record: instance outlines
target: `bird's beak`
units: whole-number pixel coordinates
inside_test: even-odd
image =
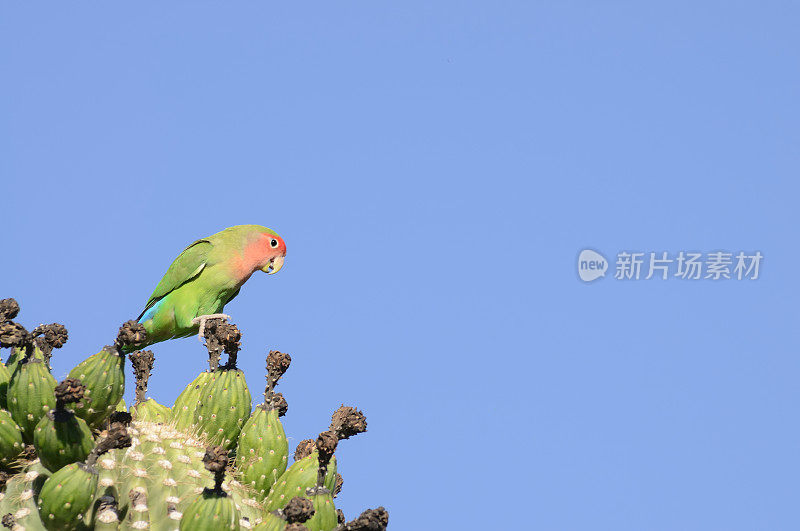
[[[269,263],[261,270],[268,274],[272,274],[276,273],[283,267],[285,256],[277,256],[269,261]]]

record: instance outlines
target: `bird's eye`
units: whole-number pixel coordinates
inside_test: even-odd
[[[271,247],[273,248],[277,248],[278,246],[278,241],[275,239],[271,239],[270,244]]]

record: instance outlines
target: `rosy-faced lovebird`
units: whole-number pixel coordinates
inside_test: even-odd
[[[137,319],[144,327],[147,334],[145,346],[172,338],[186,337],[197,333],[206,318],[222,316],[223,307],[238,294],[242,285],[258,270],[271,274],[278,272],[283,266],[286,249],[283,239],[271,229],[258,225],[237,225],[192,243],[174,260],[148,300],[144,309]]]

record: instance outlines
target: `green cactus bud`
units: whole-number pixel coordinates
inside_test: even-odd
[[[50,531],[69,531],[86,529],[84,515],[91,506],[97,487],[97,473],[84,463],[72,463],[60,469],[45,481],[39,496],[39,514],[43,524]]]
[[[201,493],[189,506],[183,514],[180,524],[180,531],[238,531],[240,527],[240,515],[235,503],[222,488],[226,468],[228,464],[228,451],[222,446],[211,447],[207,449],[203,459],[206,469],[214,475],[214,488],[205,488]]]
[[[254,413],[246,422],[239,437],[236,459],[237,469],[241,471],[241,481],[246,485],[254,489],[259,499],[264,499],[272,486],[285,471],[287,467],[288,451],[288,444],[284,429],[279,418],[279,409],[270,409],[263,404],[256,407]]]
[[[87,529],[86,517],[93,503],[98,486],[98,473],[95,466],[99,457],[110,450],[128,447],[132,442],[126,428],[114,426],[109,432],[107,436],[97,444],[84,463],[72,463],[58,470],[44,482],[38,499],[39,515],[44,526],[49,530],[69,531]]]
[[[25,358],[25,354],[26,350],[24,346],[22,347],[15,347],[11,349],[11,353],[5,363],[5,365],[9,372],[9,374],[13,376],[13,374],[19,364],[20,361]],[[35,356],[39,359],[44,359],[40,350]]]
[[[262,522],[255,529],[259,531],[282,531],[286,529],[295,528],[307,529],[303,524],[309,520],[314,515],[315,511],[312,501],[306,498],[297,497],[293,497],[287,504],[284,509],[280,509],[267,513]]]
[[[169,407],[160,404],[153,399],[147,399],[131,408],[131,413],[136,420],[160,423],[168,423],[172,415]]]
[[[56,387],[54,394],[56,401],[55,408],[43,416],[35,428],[33,442],[42,465],[48,469],[54,472],[71,463],[86,460],[94,446],[91,430],[83,419],[79,418],[70,410],[65,407],[79,401],[84,398],[85,387],[78,379],[68,378]]]
[[[24,449],[24,444],[21,431],[19,427],[7,411],[0,409],[0,468],[8,470],[17,464]]]
[[[259,405],[243,427],[239,440],[236,457],[237,469],[241,471],[241,480],[255,490],[259,499],[264,499],[273,485],[286,469],[288,456],[288,444],[284,430],[279,418],[286,413],[288,406],[281,393],[275,393],[273,389],[291,364],[291,357],[287,354],[272,350],[267,357],[267,384],[264,394],[264,403]]]
[[[288,523],[282,517],[277,514],[277,510],[272,512],[266,513],[261,523],[254,528],[255,531],[283,531]]]
[[[13,348],[9,357],[5,363],[5,366],[10,375],[8,384],[10,385],[10,381],[19,365],[22,360],[26,359],[26,347],[17,347]],[[33,356],[36,359],[44,361],[45,357],[41,349],[34,345]],[[7,396],[7,387],[6,389],[6,398]]]
[[[306,489],[316,486],[318,478],[319,466],[318,452],[314,451],[309,455],[295,461],[278,480],[270,491],[265,503],[265,510],[270,511],[283,508],[293,496],[304,496]],[[323,486],[332,491],[336,487],[337,461],[334,455],[327,466],[327,472],[325,476]]]
[[[178,396],[171,410],[171,420],[175,428],[179,430],[185,430],[193,426],[195,419],[195,411],[203,391],[203,388],[217,376],[218,372],[212,372],[204,371],[197,376]]]
[[[210,371],[214,376],[201,390],[199,402],[195,409],[194,421],[198,429],[198,433],[214,444],[222,444],[228,449],[234,448],[243,425],[250,416],[251,406],[251,396],[245,380],[244,373],[236,368],[237,355],[240,345],[241,334],[236,326],[219,319],[212,319],[203,324],[203,334],[209,354]],[[228,355],[228,363],[223,367],[217,366],[223,349]]]
[[[187,509],[181,517],[179,530],[184,531],[240,531],[240,515],[232,499],[223,492],[218,493],[210,489],[205,489]]]
[[[8,405],[9,411],[22,432],[24,441],[31,444],[36,425],[46,413],[55,407],[55,399],[53,394],[57,383],[50,373],[45,362],[35,357],[35,349],[29,345],[27,358],[19,362],[12,376],[8,389]]]
[[[5,364],[0,361],[0,408],[7,409],[7,399],[8,387],[11,377],[11,373]]]
[[[125,359],[116,346],[106,346],[101,351],[85,360],[69,372],[69,377],[80,379],[86,387],[85,399],[74,408],[76,415],[84,419],[91,428],[99,428],[105,418],[115,410],[124,393],[125,383],[124,365]]]
[[[48,325],[38,325],[31,333],[35,344],[42,352],[44,362],[48,365],[48,369],[50,369],[50,360],[52,355],[52,351],[57,348],[61,348],[68,341],[68,333],[64,325],[57,323],[53,323]]]
[[[338,516],[333,502],[333,498],[330,490],[324,487],[314,487],[306,491],[306,496],[312,501],[314,508],[314,515],[307,521],[304,524],[309,531],[330,531],[335,529],[338,525]]]
[[[128,410],[124,398],[121,398],[115,409],[115,411],[120,412],[127,412]]]
[[[235,446],[242,428],[250,415],[251,405],[251,396],[242,371],[237,369],[219,369],[215,378],[204,387],[195,414],[195,420],[200,434],[208,439],[212,444],[221,444],[230,450]]]

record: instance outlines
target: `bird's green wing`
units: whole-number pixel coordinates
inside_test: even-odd
[[[141,318],[154,304],[175,289],[197,277],[207,265],[210,252],[214,245],[206,239],[200,239],[190,245],[174,260],[148,300],[144,309],[137,320]]]

